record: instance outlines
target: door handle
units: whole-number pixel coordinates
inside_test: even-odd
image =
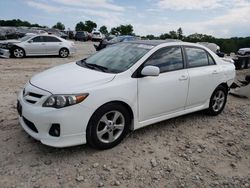
[[[188,78],[188,76],[184,75],[183,75],[178,79],[181,81],[189,79]]]
[[[45,43],[42,43],[42,45],[45,45]]]
[[[212,74],[218,74],[218,71],[217,70],[213,70]]]

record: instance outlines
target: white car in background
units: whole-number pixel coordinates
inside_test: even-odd
[[[16,58],[22,58],[26,56],[31,56],[58,55],[63,58],[68,57],[68,55],[72,54],[76,52],[76,49],[73,42],[71,42],[54,35],[40,34],[29,34],[17,40],[9,40],[0,42],[0,56],[7,57],[8,55],[9,54]]]
[[[100,41],[104,39],[104,36],[101,32],[97,31],[93,31],[92,34],[92,40],[95,41]]]
[[[235,78],[235,68],[233,64],[226,63],[209,49],[197,44],[178,42],[154,41],[145,41],[125,42],[110,46],[91,56],[86,59],[55,67],[32,77],[18,96],[17,108],[19,113],[19,121],[24,130],[30,135],[44,144],[55,147],[65,147],[88,143],[99,149],[107,149],[119,144],[130,130],[135,130],[154,123],[200,110],[205,110],[212,115],[217,115],[221,113],[226,103],[228,91]]]

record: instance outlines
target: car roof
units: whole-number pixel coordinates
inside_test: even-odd
[[[174,39],[169,39],[165,40],[142,40],[130,41],[129,43],[143,44],[146,45],[157,46],[161,44],[175,42],[181,42],[180,40]]]
[[[196,47],[205,48],[207,48],[201,45],[196,43],[184,42],[180,40],[176,39],[167,39],[165,40],[141,40],[129,41],[126,43],[141,44],[146,45],[157,46],[163,44],[181,45],[191,46]]]

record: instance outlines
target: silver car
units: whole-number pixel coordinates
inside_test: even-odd
[[[1,42],[0,45],[0,56],[4,57],[8,56],[8,54],[12,55],[13,57],[20,58],[27,56],[33,56],[52,55],[58,55],[63,58],[68,57],[68,55],[72,54],[76,52],[76,47],[75,49],[74,43],[61,38],[54,35],[50,35],[42,34],[36,35],[32,34],[28,34],[28,35],[24,37],[17,40],[5,41]]]

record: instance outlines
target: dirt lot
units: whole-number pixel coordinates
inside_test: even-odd
[[[21,128],[17,121],[16,102],[17,93],[32,75],[45,69],[82,58],[94,52],[93,43],[77,43],[78,51],[76,55],[65,59],[54,57],[45,57],[17,59],[0,59],[0,83],[1,89],[0,100],[0,187],[116,187],[201,187],[250,187],[250,100],[229,96],[227,104],[223,113],[216,117],[210,117],[201,112],[195,113],[166,121],[138,130],[131,134],[119,145],[112,149],[104,151],[97,151],[87,146],[80,146],[62,149],[51,148],[43,145],[28,136]],[[246,73],[250,73],[250,70],[237,72],[238,77],[243,77]]]

